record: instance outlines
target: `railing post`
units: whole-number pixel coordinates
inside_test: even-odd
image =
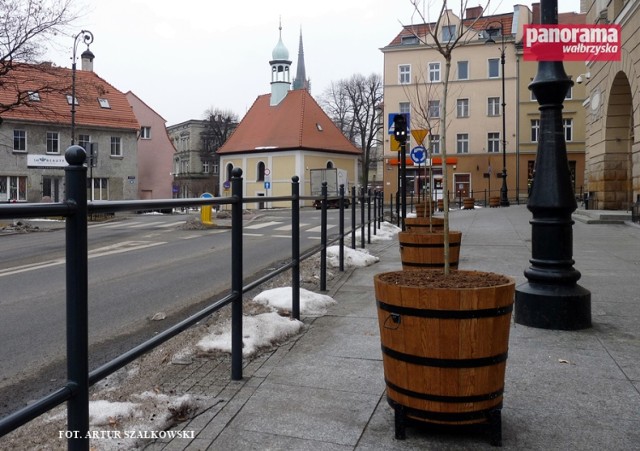
[[[232,227],[231,234],[231,262],[232,274],[231,287],[234,298],[232,302],[231,341],[231,376],[232,380],[242,380],[243,331],[242,316],[243,266],[243,251],[242,222],[243,200],[243,189],[242,168],[234,168],[232,172],[232,197],[235,201],[232,205],[231,220]]]
[[[371,244],[371,191],[369,188],[367,191],[367,244]]]
[[[322,182],[321,194],[322,198],[321,209],[321,246],[320,261],[320,291],[326,291],[326,259],[327,237],[327,198],[328,196],[327,181]]]
[[[86,178],[87,168],[83,165],[86,159],[86,152],[82,147],[73,145],[66,149],[65,158],[69,166],[65,168],[67,204],[75,204],[76,209],[74,213],[66,218],[66,285],[67,297],[66,301],[67,331],[67,364],[68,384],[72,391],[72,395],[68,402],[67,414],[68,420],[67,429],[74,432],[68,442],[68,450],[89,450],[90,444],[88,433],[89,429],[89,404],[88,325],[88,271],[87,218],[87,191]]]
[[[379,203],[378,224],[378,228],[381,228],[381,225],[384,218],[383,219],[384,211],[384,193],[383,191],[379,191]]]
[[[342,273],[344,270],[344,205],[345,189],[344,184],[340,184],[339,191],[340,198],[339,203],[339,269]]]
[[[365,194],[364,196],[365,190],[363,186],[361,189],[361,198],[360,196],[361,202],[361,248],[365,249]]]
[[[356,188],[352,187],[351,191],[352,195],[351,204],[351,248],[354,249],[356,248],[356,205],[357,201],[356,192]]]
[[[377,222],[378,202],[378,193],[375,189],[373,192],[373,234],[377,236]]]
[[[300,219],[299,202],[299,176],[293,176],[292,179],[292,264],[292,304],[291,317],[296,320],[300,320]]]
[[[393,213],[394,209],[393,208],[393,195],[391,192],[390,197],[390,223],[393,224]]]

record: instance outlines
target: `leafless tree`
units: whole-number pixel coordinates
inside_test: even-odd
[[[237,126],[239,122],[238,115],[229,110],[225,110],[212,107],[205,111],[204,115],[207,122],[206,130],[203,134],[203,149],[207,154],[212,155],[225,143]]]
[[[341,80],[332,84],[323,94],[320,99],[320,103],[327,114],[349,140],[362,150],[362,176],[361,185],[367,188],[369,177],[369,167],[375,158],[374,154],[380,143],[380,133],[383,127],[383,123],[381,119],[383,91],[382,79],[380,75],[375,73],[366,77],[360,74],[355,74],[351,78]]]
[[[72,8],[73,0],[0,0],[0,89],[4,91],[5,95],[0,103],[0,113],[12,110],[22,105],[33,106],[29,93],[21,90],[20,85],[12,75],[22,63],[36,64],[45,51],[47,43],[55,36],[61,34],[67,34],[68,27],[77,17]],[[68,83],[47,83],[40,86],[31,87],[30,91],[42,93],[59,92],[66,92],[70,84],[70,79]],[[44,71],[53,70],[52,65],[37,65],[38,70]]]
[[[414,25],[412,19],[412,25],[408,28],[418,40],[422,44],[438,51],[445,61],[445,67],[442,88],[442,94],[443,98],[440,128],[441,132],[442,170],[444,187],[448,187],[448,178],[446,168],[447,149],[448,107],[448,96],[452,56],[455,49],[465,44],[473,37],[474,26],[480,17],[465,23],[462,20],[468,5],[468,0],[460,0],[457,17],[449,7],[451,2],[445,0],[437,10],[437,16],[434,21],[429,21],[429,13],[432,3],[426,0],[409,0],[414,9],[414,17],[422,23]],[[448,196],[444,195],[443,199],[444,213],[444,228],[445,232],[444,247],[445,274],[449,274],[449,215]],[[486,11],[490,4],[488,0],[482,10]],[[442,33],[446,29],[449,33]]]

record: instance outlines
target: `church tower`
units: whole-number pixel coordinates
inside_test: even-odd
[[[282,27],[280,22],[279,31],[279,40],[272,52],[272,60],[270,61],[271,69],[271,93],[270,104],[271,106],[278,105],[284,98],[291,87],[290,74],[290,68],[292,61],[289,60],[289,52],[282,42]]]
[[[300,30],[299,48],[298,55],[297,67],[296,76],[293,82],[293,90],[303,89],[310,90],[310,83],[306,76],[306,71],[304,57],[303,42],[302,35],[302,31]]]

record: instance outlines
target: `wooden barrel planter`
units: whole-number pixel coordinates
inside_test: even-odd
[[[440,198],[437,202],[437,207],[438,211],[444,211],[444,201],[441,199]]]
[[[444,218],[436,217],[418,217],[414,218],[405,218],[405,227],[408,232],[417,233],[421,233],[442,232],[444,228]]]
[[[469,197],[463,199],[463,209],[474,209],[475,207],[475,198]]]
[[[419,203],[415,205],[416,215],[418,217],[427,217],[431,216],[431,212],[432,214],[435,209],[436,203],[435,201],[433,202],[427,202]]]
[[[402,266],[403,270],[432,269],[443,269],[445,260],[444,257],[444,235],[443,231],[431,233],[415,233],[407,231],[398,233]],[[461,239],[462,233],[458,231],[449,231],[449,262],[450,268],[455,269],[458,267]]]
[[[490,427],[492,445],[501,446],[501,413],[511,316],[515,290],[515,280],[509,277],[493,273],[473,271],[453,271],[445,278],[442,271],[399,271],[377,274],[374,281],[388,402],[395,411],[395,434],[398,439],[405,439],[405,427],[408,422],[435,425],[457,425],[480,424]]]
[[[494,197],[490,197],[489,200],[489,206],[492,208],[499,207],[500,205],[500,197],[496,196]]]

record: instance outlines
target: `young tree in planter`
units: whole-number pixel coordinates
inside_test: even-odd
[[[444,222],[444,269],[445,275],[449,275],[449,205],[447,192],[448,178],[446,167],[447,149],[448,110],[449,84],[452,58],[454,50],[458,47],[466,44],[475,35],[474,26],[481,17],[468,21],[465,26],[462,19],[469,3],[465,0],[460,2],[460,9],[457,17],[449,7],[449,1],[442,1],[437,18],[434,22],[429,22],[429,8],[433,6],[431,2],[424,0],[409,0],[414,8],[414,16],[419,18],[424,25],[417,25],[413,24],[407,28],[421,44],[438,51],[445,61],[444,78],[442,82],[442,99],[440,127],[441,133],[440,139],[442,159]],[[488,0],[483,10],[487,9],[490,3]]]

